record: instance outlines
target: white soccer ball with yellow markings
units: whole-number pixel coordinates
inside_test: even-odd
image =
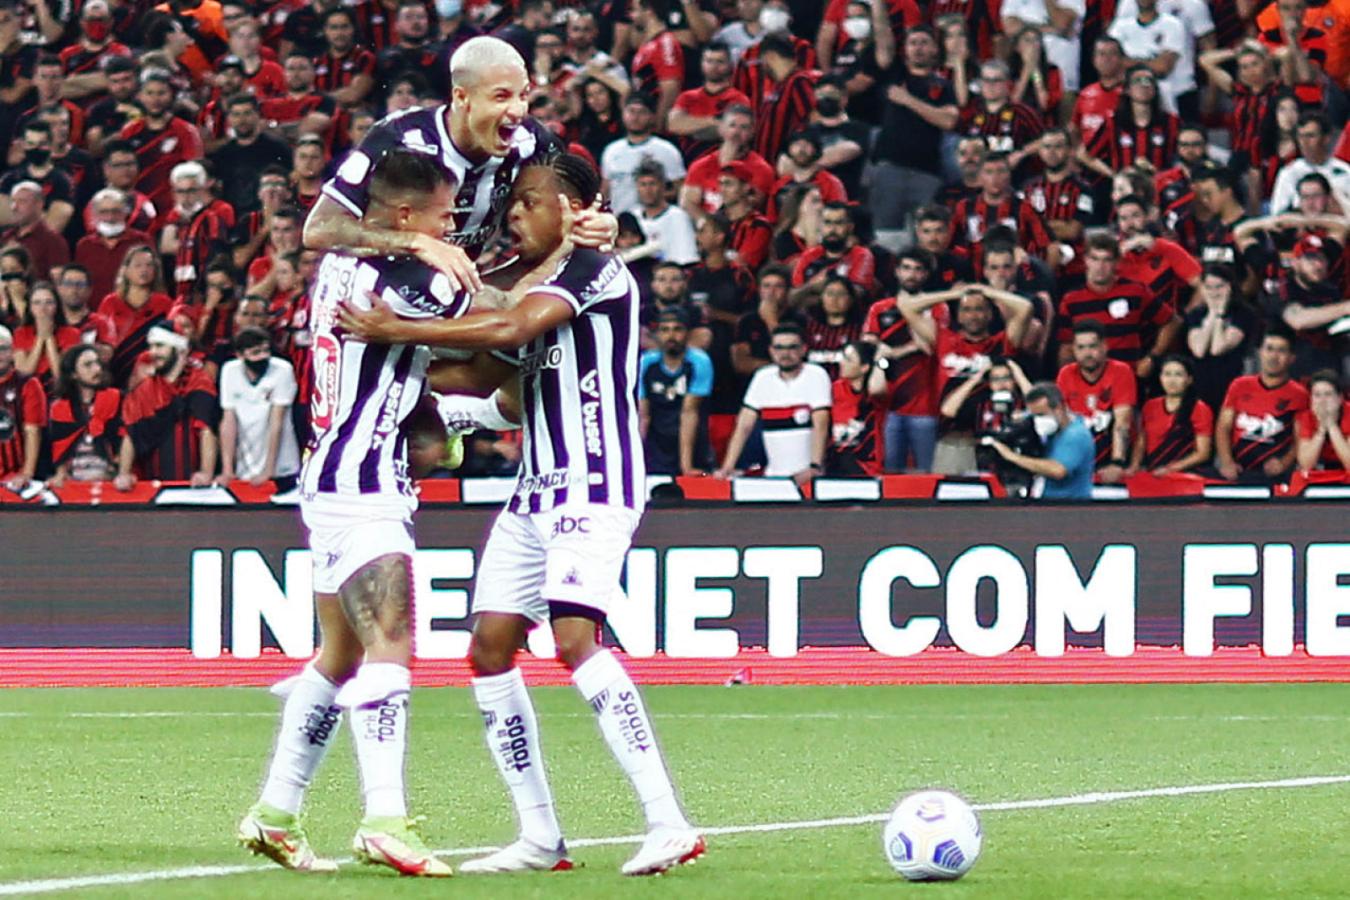
[[[945,791],[927,790],[911,794],[903,798],[889,817],[883,830],[883,851],[888,862],[902,877],[912,881],[953,880],[959,878],[971,869],[980,854],[982,843],[982,832],[978,818],[969,804],[954,794]]]

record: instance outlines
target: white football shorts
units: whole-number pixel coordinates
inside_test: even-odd
[[[620,590],[620,580],[627,553],[641,514],[621,506],[568,504],[545,513],[519,514],[503,509],[492,527],[477,571],[472,608],[474,613],[491,612],[523,615],[537,625],[550,622],[549,601],[581,605],[607,615],[612,594]]]
[[[313,591],[334,595],[352,575],[369,562],[387,554],[405,554],[411,559],[416,548],[412,521],[413,505],[405,498],[357,497],[320,494],[310,498],[302,497],[300,506],[303,521],[308,533],[313,566]]]

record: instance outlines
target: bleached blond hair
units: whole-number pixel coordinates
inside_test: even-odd
[[[451,83],[455,87],[469,88],[474,86],[481,74],[491,68],[499,66],[514,66],[524,70],[524,63],[518,51],[509,43],[499,38],[490,36],[480,36],[469,39],[455,51],[450,60]]]

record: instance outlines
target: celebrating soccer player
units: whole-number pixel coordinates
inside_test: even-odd
[[[240,842],[286,867],[304,871],[333,871],[337,864],[314,854],[297,819],[304,792],[339,728],[342,709],[350,710],[366,812],[352,844],[357,858],[411,875],[446,876],[452,869],[432,855],[408,819],[403,777],[407,746],[412,641],[410,569],[414,546],[412,516],[417,504],[408,473],[403,423],[417,408],[431,353],[424,346],[368,344],[335,328],[339,303],[364,303],[368,291],[387,300],[401,315],[413,317],[456,316],[469,304],[466,295],[452,291],[446,274],[410,256],[362,258],[331,253],[323,259],[312,297],[314,391],[311,451],[301,477],[301,508],[314,561],[314,586],[322,645],[316,658],[298,675],[273,690],[286,697],[277,745],[262,795],[239,826]],[[393,147],[376,161],[365,186],[366,220],[373,230],[438,240],[452,226],[454,190],[445,170],[425,154]]]
[[[514,656],[530,627],[550,623],[561,660],[573,672],[573,681],[597,714],[601,731],[642,802],[648,825],[646,841],[621,870],[628,875],[655,874],[698,857],[704,850],[704,838],[689,825],[676,796],[642,698],[617,658],[596,641],[611,598],[619,593],[621,568],[645,503],[645,478],[636,401],[639,292],[635,280],[618,257],[579,247],[568,253],[549,279],[508,310],[471,313],[458,321],[411,322],[383,303],[365,311],[344,305],[341,326],[371,341],[436,345],[478,351],[518,349],[524,413],[522,463],[514,495],[495,523],[483,553],[474,595],[473,688],[486,725],[489,749],[509,787],[520,819],[521,838],[504,849],[461,865],[464,873],[571,869],[543,766],[536,715]],[[523,265],[534,265],[568,249],[574,219],[598,189],[598,175],[585,160],[566,154],[525,168],[512,186],[506,225]]]

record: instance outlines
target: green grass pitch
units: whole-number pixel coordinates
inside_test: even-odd
[[[925,787],[953,788],[977,804],[1121,790],[1350,774],[1350,685],[1306,685],[648,688],[650,708],[686,806],[701,826],[764,825],[882,813],[903,793]],[[882,861],[878,824],[711,835],[704,860],[657,879],[630,881],[616,871],[633,847],[616,844],[576,847],[572,855],[584,868],[568,873],[421,881],[347,864],[337,876],[304,877],[266,867],[220,876],[67,888],[49,896],[210,898],[557,897],[987,897],[994,898],[1109,897],[1344,897],[1350,894],[1350,783],[1307,787],[1276,787],[983,813],[985,851],[971,874],[954,884],[908,885]],[[233,825],[257,793],[276,726],[277,701],[261,689],[91,689],[0,691],[0,811],[0,895],[18,892],[24,882],[256,863],[233,843]],[[513,836],[514,820],[466,690],[428,689],[414,692],[408,790],[430,844],[447,849],[500,844]],[[546,756],[564,828],[571,838],[615,837],[640,832],[640,818],[629,787],[605,750],[587,706],[569,689],[536,690]],[[360,810],[351,744],[344,733],[314,786],[306,809],[311,838],[319,852],[345,857]]]

